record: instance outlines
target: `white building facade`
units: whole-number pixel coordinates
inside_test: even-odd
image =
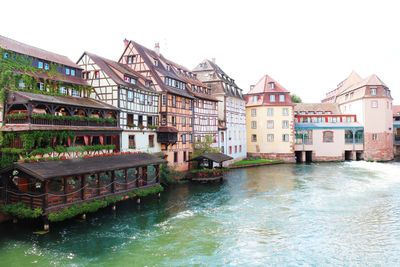
[[[205,60],[199,64],[193,71],[197,76],[197,78],[207,85],[207,88],[211,90],[211,94],[218,100],[218,145],[222,152],[234,158],[231,162],[226,162],[226,164],[243,159],[247,156],[246,135],[246,122],[245,99],[244,101],[242,90],[236,85],[234,80],[227,75],[214,61]]]
[[[94,89],[91,95],[91,97],[112,105],[121,109],[119,120],[122,129],[120,151],[140,151],[150,153],[161,152],[161,147],[157,140],[157,129],[159,122],[158,112],[159,98],[159,94],[151,86],[151,82],[139,74],[122,64],[87,52],[85,52],[78,61],[78,65],[84,69],[83,76]]]

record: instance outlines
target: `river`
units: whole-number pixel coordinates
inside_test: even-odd
[[[0,266],[222,266],[400,266],[400,163],[343,162],[302,165],[276,165],[234,170],[227,174],[225,183],[216,185],[203,185],[185,184],[168,189],[160,199],[145,199],[139,207],[133,200],[118,204],[116,213],[108,208],[94,214],[89,214],[86,221],[73,220],[51,225],[51,233],[44,235],[32,234],[38,226],[7,223],[0,226]]]

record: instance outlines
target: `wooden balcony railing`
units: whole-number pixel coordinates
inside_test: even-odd
[[[79,117],[79,119],[70,119],[74,116],[59,116],[59,118],[36,118],[32,117],[18,118],[6,118],[6,122],[9,124],[25,124],[46,125],[50,125],[73,126],[82,126],[103,127],[117,127],[118,125],[117,120],[109,121],[92,119],[92,118]]]

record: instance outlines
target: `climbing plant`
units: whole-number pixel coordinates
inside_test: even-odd
[[[59,81],[62,75],[58,70],[59,66],[55,63],[51,63],[48,70],[35,68],[32,64],[32,58],[27,56],[16,53],[0,48],[0,100],[3,104],[7,96],[7,92],[11,90],[16,91],[26,91],[34,93],[49,95],[58,95],[62,96],[63,94],[59,92],[59,88],[63,85],[63,82]],[[92,91],[91,87],[82,85],[68,84],[66,87],[82,92],[87,95]],[[34,74],[37,73],[45,73],[48,78],[38,79]],[[37,82],[42,82],[44,90],[39,90],[37,86]]]

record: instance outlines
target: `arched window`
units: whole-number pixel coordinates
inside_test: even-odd
[[[324,143],[328,143],[333,142],[333,140],[334,136],[333,131],[324,131],[323,134],[323,141]]]

